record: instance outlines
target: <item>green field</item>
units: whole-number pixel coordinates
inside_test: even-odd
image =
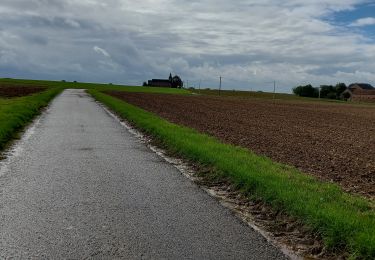
[[[9,141],[17,137],[17,133],[25,127],[35,116],[39,114],[40,110],[48,104],[62,89],[58,88],[50,88],[43,92],[28,96],[13,98],[0,98],[0,150],[4,148]]]
[[[158,140],[171,152],[190,161],[211,167],[216,177],[228,179],[240,190],[248,196],[263,200],[276,209],[287,213],[298,218],[315,232],[321,235],[327,247],[333,251],[348,251],[353,259],[375,259],[375,209],[373,203],[363,198],[351,195],[342,191],[339,187],[333,184],[321,182],[300,172],[294,168],[273,162],[267,158],[259,156],[246,149],[224,144],[212,137],[199,133],[195,130],[173,124],[153,114],[102,93],[105,90],[115,90],[183,94],[191,94],[186,90],[139,87],[129,87],[104,84],[74,83],[43,81],[28,81],[0,80],[0,82],[44,85],[49,87],[47,91],[42,93],[20,98],[8,99],[0,99],[0,143],[3,147],[23,127],[57,94],[64,88],[88,88],[90,94],[121,116]],[[289,99],[283,93],[280,98]],[[271,98],[263,96],[255,98]]]

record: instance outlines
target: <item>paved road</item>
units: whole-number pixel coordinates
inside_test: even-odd
[[[22,142],[17,154],[11,157],[0,168],[0,258],[65,259],[80,259],[84,258],[111,259],[115,258],[134,259],[280,259],[284,257],[279,251],[268,244],[262,237],[240,221],[213,199],[183,176],[173,167],[165,162],[132,135],[82,90],[66,90],[63,94],[56,98],[49,109],[35,126],[34,133]]]

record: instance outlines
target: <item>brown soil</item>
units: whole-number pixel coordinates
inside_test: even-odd
[[[0,84],[0,97],[10,98],[15,97],[19,97],[41,92],[45,90],[47,88],[43,87],[30,86],[12,85],[6,85]]]
[[[119,92],[112,91],[111,95],[155,113],[172,122],[194,128],[200,131],[214,136],[225,142],[245,147],[260,155],[264,155],[276,161],[294,166],[323,180],[337,183],[350,192],[364,195],[373,199],[375,195],[375,107],[343,104],[289,101],[280,100],[275,102],[268,100],[228,98],[201,96],[189,96]]]

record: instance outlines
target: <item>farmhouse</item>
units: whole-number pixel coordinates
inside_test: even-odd
[[[349,86],[344,92],[343,92],[341,96],[346,99],[349,100],[354,101],[358,101],[375,102],[375,89],[372,85],[363,83],[355,83],[350,85]]]
[[[172,74],[170,74],[168,79],[153,79],[148,81],[147,86],[154,87],[160,87],[175,88],[179,88],[183,87],[183,83],[180,77],[176,75],[173,77],[172,78]]]
[[[164,87],[171,88],[172,86],[172,84],[170,80],[162,79],[153,79],[148,81],[148,86],[155,87]]]
[[[163,87],[172,88],[173,86],[172,82],[173,78],[171,72],[168,79],[155,79],[149,80],[147,85],[151,87]]]

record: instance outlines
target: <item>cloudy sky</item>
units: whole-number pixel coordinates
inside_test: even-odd
[[[0,0],[0,77],[88,81],[109,83],[141,84],[145,79],[167,77],[170,72],[179,75],[192,86],[202,80],[202,87],[217,87],[219,75],[223,76],[223,88],[229,88],[272,91],[271,82],[276,80],[279,91],[287,92],[295,85],[310,83],[315,85],[342,82],[367,82],[375,84],[375,0],[238,0],[234,1],[222,0],[136,0]]]

